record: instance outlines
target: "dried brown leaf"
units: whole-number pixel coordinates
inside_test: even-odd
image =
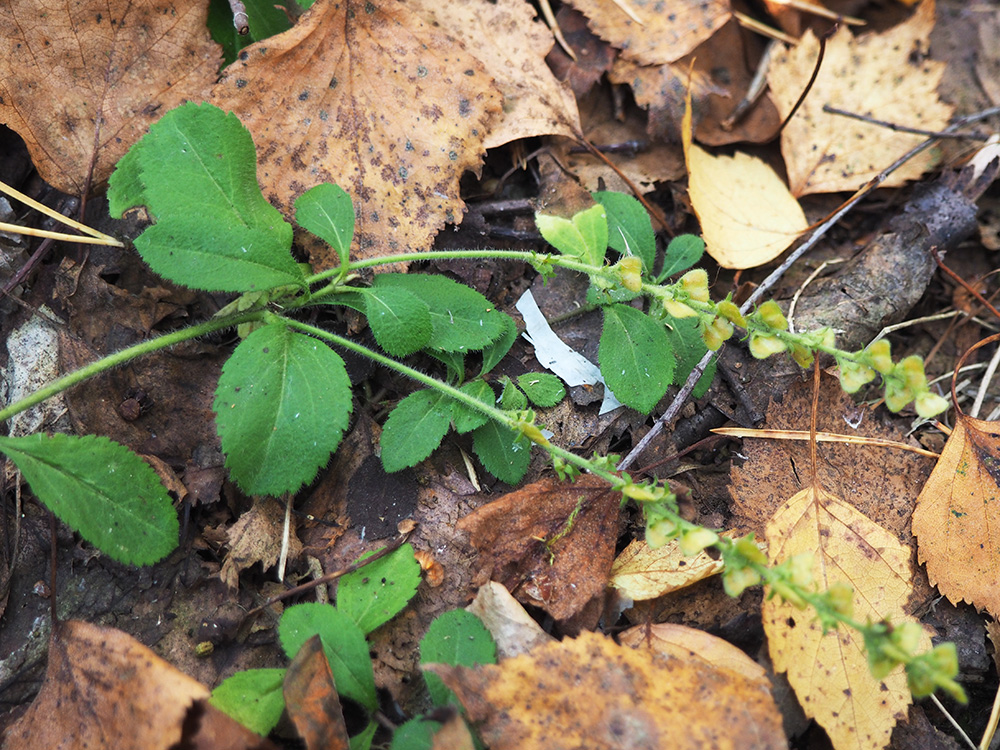
[[[465,207],[459,196],[459,180],[466,170],[478,171],[490,125],[500,110],[501,98],[484,66],[447,34],[420,19],[405,3],[392,0],[376,3],[365,0],[318,0],[291,30],[244,49],[212,92],[212,103],[236,113],[252,134],[258,151],[258,176],[267,199],[291,216],[294,200],[311,186],[326,182],[337,183],[351,194],[357,215],[354,258],[380,257],[391,253],[426,249],[445,222],[458,222]],[[310,247],[316,271],[338,264],[337,255],[325,246]]]
[[[643,540],[634,540],[616,559],[611,570],[610,584],[630,599],[638,601],[657,598],[673,591],[679,590],[720,572],[724,566],[721,560],[712,559],[704,550],[694,557],[688,557],[681,552],[679,544],[676,540],[654,550]]]
[[[203,99],[216,77],[221,60],[221,48],[211,40],[206,26],[207,4],[199,0],[87,0],[57,7],[31,0],[12,0],[0,4],[0,119],[24,139],[36,168],[46,181],[63,192],[78,195],[105,182],[119,159],[163,113],[188,99]]]
[[[232,589],[238,586],[240,572],[260,561],[265,570],[273,566],[279,559],[284,533],[284,517],[281,505],[270,498],[255,497],[250,510],[242,514],[229,530],[228,535],[230,550],[220,572],[221,579]],[[301,554],[302,546],[293,527],[289,536],[288,560],[294,560]]]
[[[283,684],[283,694],[289,717],[308,750],[347,750],[350,742],[332,672],[319,635],[315,635],[302,646],[289,666]]]

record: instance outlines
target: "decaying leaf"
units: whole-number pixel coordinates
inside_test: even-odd
[[[746,153],[738,152],[733,156],[722,155],[714,156],[692,143],[690,106],[683,117],[682,134],[689,177],[688,194],[701,226],[707,252],[723,267],[743,269],[756,267],[772,260],[782,253],[808,226],[803,210],[775,171],[763,161]]]
[[[225,738],[229,749],[275,747],[207,704],[209,689],[170,665],[124,632],[79,621],[66,621],[59,626],[51,642],[48,665],[42,689],[26,713],[6,733],[3,746],[9,750],[91,748],[114,748],[124,750],[166,750],[171,747],[221,747],[217,744],[197,744],[209,738]]]
[[[485,742],[495,750],[558,750],[584,747],[597,749],[612,748],[786,748],[780,716],[766,687],[730,670],[710,665],[700,658],[683,658],[646,649],[624,647],[601,635],[585,632],[577,638],[544,645],[527,654],[493,665],[470,668],[435,665],[429,666],[456,694]]]
[[[743,675],[747,680],[759,683],[765,689],[771,689],[766,670],[740,649],[729,642],[698,629],[672,623],[659,623],[647,626],[643,625],[632,627],[619,635],[620,644],[640,648],[646,648],[666,654],[671,654],[683,659],[701,659],[712,668],[723,668]]]
[[[198,0],[85,0],[57,8],[31,0],[13,0],[0,4],[0,119],[24,139],[36,168],[46,181],[63,192],[78,195],[104,184],[117,162],[158,116],[186,100],[203,98],[214,80],[221,62],[221,48],[211,40],[206,26],[207,4]]]
[[[935,9],[934,0],[925,0],[908,21],[881,34],[868,33],[855,37],[845,25],[827,41],[825,57],[815,82],[800,109],[782,131],[782,149],[791,191],[796,196],[822,192],[855,190],[923,140],[925,136],[897,132],[888,128],[824,112],[825,105],[883,120],[932,131],[944,128],[954,108],[939,100],[936,90],[946,65],[927,59]],[[819,42],[808,30],[798,46],[777,56],[770,67],[768,78],[773,100],[784,118],[801,95],[803,82],[809,80],[818,54]],[[933,152],[926,152],[907,162],[882,183],[882,187],[898,186],[921,176],[937,161]]]
[[[613,0],[573,0],[569,3],[587,17],[591,28],[598,36],[619,48],[626,57],[646,65],[661,64],[674,62],[688,54],[699,44],[707,39],[733,15],[729,0],[672,0],[668,11],[660,0],[628,0],[624,3]],[[636,21],[625,8],[629,9],[641,22]]]
[[[617,589],[625,596],[637,601],[654,599],[692,584],[720,572],[724,566],[721,560],[715,560],[703,551],[693,557],[686,556],[681,552],[679,543],[675,540],[654,550],[643,540],[634,540],[616,559],[611,570],[610,585]]]
[[[489,581],[480,587],[474,600],[466,609],[476,615],[490,632],[496,645],[498,658],[507,658],[526,653],[536,646],[553,640],[526,611],[523,606],[514,599],[504,586],[494,581]]]
[[[458,528],[469,532],[472,544],[481,552],[477,564],[483,578],[499,581],[521,601],[544,609],[558,620],[565,620],[578,613],[594,598],[603,595],[612,561],[618,526],[619,498],[602,479],[585,474],[572,483],[549,478],[528,485],[480,508],[459,521]]]
[[[495,3],[484,3],[479,0],[456,0],[446,3],[435,0],[422,0],[413,4],[414,10],[425,20],[465,43],[494,79],[503,96],[504,105],[502,115],[487,136],[484,145],[493,148],[521,138],[555,134],[573,137],[581,131],[575,98],[569,88],[558,81],[545,63],[545,58],[554,44],[552,33],[540,20],[533,20],[534,9],[522,0],[500,0]]]
[[[287,670],[283,688],[285,703],[290,718],[308,750],[347,750],[350,742],[332,672],[319,635],[314,635],[301,647]]]
[[[258,176],[267,199],[291,216],[293,201],[307,189],[322,182],[335,182],[349,192],[356,206],[357,220],[355,258],[367,258],[428,247],[443,223],[459,221],[464,205],[459,196],[459,181],[465,170],[478,170],[491,122],[499,112],[501,98],[483,65],[443,32],[418,18],[404,3],[388,0],[383,2],[318,0],[291,30],[244,49],[212,92],[212,103],[236,113],[252,134],[258,151]],[[312,263],[317,272],[340,262],[329,248],[312,248]]]
[[[967,601],[997,617],[1000,613],[1000,561],[995,553],[1000,543],[1000,504],[1000,423],[960,416],[933,471],[920,494],[912,519],[913,533],[917,537],[919,560],[926,565],[930,580],[953,603]]]
[[[905,717],[912,698],[901,666],[879,682],[870,675],[862,635],[845,627],[825,633],[810,609],[800,610],[775,598],[764,601],[762,616],[775,671],[785,672],[806,714],[825,728],[836,750],[852,748],[878,750],[888,744],[894,725]],[[770,560],[774,565],[806,552],[814,555],[812,576],[821,591],[836,583],[846,583],[854,589],[854,618],[863,622],[890,618],[894,624],[916,620],[901,613],[912,592],[911,550],[866,516],[824,490],[809,486],[786,501],[766,526]],[[930,638],[925,632],[919,650],[930,649]]]
[[[230,550],[220,572],[220,577],[231,589],[238,586],[240,572],[258,562],[262,563],[265,570],[273,566],[279,559],[283,536],[284,519],[281,505],[270,498],[256,497],[250,510],[242,514],[229,530],[228,535]],[[302,546],[293,528],[289,536],[288,560],[293,560],[301,554]]]

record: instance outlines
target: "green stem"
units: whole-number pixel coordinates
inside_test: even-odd
[[[257,310],[217,319],[182,329],[148,340],[111,354],[53,381],[22,399],[0,410],[0,423],[86,380],[138,357],[223,329],[258,320],[266,313]]]

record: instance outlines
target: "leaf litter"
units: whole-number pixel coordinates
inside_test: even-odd
[[[490,7],[501,15],[489,22],[489,29],[504,27],[512,40],[524,38],[524,47],[505,42],[504,35],[495,35],[500,51],[532,49],[523,56],[532,63],[525,68],[533,73],[505,82],[503,74],[517,61],[517,53],[504,58],[508,63],[477,54],[478,37],[494,35],[477,30],[472,41],[452,41],[460,38],[462,23],[448,28],[434,25],[430,11],[409,4],[406,10],[394,3],[347,3],[336,8],[321,0],[296,28],[247,50],[226,73],[214,96],[231,103],[254,133],[261,163],[257,166],[265,194],[286,213],[294,197],[316,182],[332,179],[351,189],[347,176],[354,176],[354,198],[361,203],[358,236],[369,244],[354,248],[354,257],[428,247],[444,222],[458,221],[463,211],[464,191],[459,190],[459,179],[464,171],[481,169],[483,148],[506,142],[510,138],[561,132],[565,136],[577,131],[572,99],[537,64],[552,45],[550,36],[523,6],[509,1]],[[795,544],[808,544],[800,539],[802,527],[841,529],[837,533],[844,546],[822,550],[834,560],[837,554],[865,557],[865,546],[874,544],[893,558],[892,573],[885,573],[891,591],[879,583],[868,593],[873,602],[883,596],[902,606],[926,600],[926,584],[919,577],[906,584],[907,576],[900,572],[912,564],[907,526],[914,495],[930,464],[897,465],[895,456],[880,451],[860,454],[867,457],[857,462],[857,451],[842,458],[824,448],[825,464],[821,467],[822,484],[835,492],[799,496],[804,490],[795,470],[802,468],[801,454],[786,446],[771,446],[764,452],[750,440],[744,450],[753,459],[733,474],[737,518],[745,526],[779,538],[790,535]],[[546,480],[523,488],[517,504],[509,497],[489,512],[483,506],[482,518],[497,518],[503,516],[514,524],[507,527],[517,539],[491,541],[485,528],[479,529],[482,559],[488,566],[517,571],[513,579],[521,579],[521,587],[511,586],[532,605],[547,603],[554,615],[565,615],[564,628],[571,630],[583,623],[593,623],[598,593],[608,579],[620,520],[616,503],[588,505],[573,501],[572,491],[554,503],[557,507],[549,512],[530,507],[542,497],[546,503],[561,494],[556,485],[544,485]],[[430,616],[428,613],[458,605],[471,587],[468,580],[471,552],[453,526],[483,499],[466,476],[458,452],[446,448],[446,459],[430,459],[425,466],[417,468],[425,484],[415,501],[416,513],[427,523],[419,542],[426,549],[434,549],[446,582],[434,596],[421,592],[414,604],[414,614],[408,622],[386,624],[374,637],[375,668],[381,684],[387,685],[397,700],[411,700],[400,686],[401,677],[413,673],[413,661],[401,656],[418,639]],[[586,12],[593,27],[622,50],[630,68],[620,58],[617,67],[619,80],[635,85],[638,99],[639,71],[635,66],[666,66],[690,54],[705,60],[713,59],[704,52],[712,49],[720,63],[731,66],[732,42],[722,43],[736,26],[728,23],[730,10],[726,3],[688,3],[673,26],[665,30],[648,23],[649,3],[631,0],[631,3],[574,3]],[[873,78],[883,80],[885,71],[905,70],[903,77],[914,81],[906,97],[921,111],[912,117],[925,127],[938,127],[927,113],[941,111],[930,84],[938,73],[934,63],[922,59],[934,7],[925,1],[911,23],[883,33],[854,36],[844,29],[831,42],[828,52],[835,53],[843,38],[849,50],[865,53],[891,41],[904,55],[879,67],[869,62],[866,66],[841,68],[841,80],[856,74],[868,82]],[[327,561],[356,556],[368,543],[358,530],[348,527],[350,505],[346,503],[346,482],[352,478],[359,485],[369,480],[370,474],[353,470],[341,477],[336,491],[324,486],[322,476],[317,487],[310,489],[309,508],[321,518],[336,518],[343,524],[340,528],[303,525],[299,532],[309,553],[318,552]],[[385,171],[403,163],[408,182],[411,167],[399,159],[403,138],[379,135],[379,128],[417,103],[418,108],[440,107],[439,120],[448,120],[447,126],[424,127],[435,118],[421,112],[404,131],[420,133],[422,146],[439,156],[450,144],[458,144],[455,159],[440,160],[428,172],[418,171],[430,163],[422,159],[411,165],[420,176],[401,188],[398,168],[394,177]],[[48,181],[71,192],[81,192],[90,164],[95,163],[94,181],[100,182],[101,164],[114,164],[113,145],[123,152],[142,132],[122,133],[116,143],[84,144],[77,154],[59,159],[59,167],[71,173],[73,179],[56,176],[39,166]],[[129,324],[131,334],[147,335],[165,315],[182,315],[191,307],[190,302],[176,296],[165,306],[170,293],[118,295],[114,283],[109,284],[112,302],[120,310],[138,309],[143,326]],[[662,136],[663,126],[655,126],[655,118],[670,115],[669,96],[660,103],[651,98],[639,102],[650,110],[645,123],[634,107],[622,119],[640,125],[629,130],[603,131],[609,133],[608,143],[616,138]],[[435,104],[440,88],[425,98],[413,95],[413,84],[421,80],[419,66],[427,68],[425,77],[441,83],[447,76],[455,86],[447,86],[449,96],[467,77],[479,86],[462,90],[469,103],[466,117],[462,115],[463,105],[448,97]],[[620,664],[617,653],[620,647],[608,643],[593,652],[579,649],[573,640],[536,648],[540,655],[545,649],[566,649],[574,652],[564,664],[574,669],[581,660],[593,659],[598,666]],[[577,583],[575,566],[552,570],[564,554],[547,559],[549,548],[567,551],[565,558],[598,571],[581,580],[590,596],[560,600],[568,583]],[[883,140],[865,137],[864,146],[851,155],[861,167],[882,168],[886,149],[897,149]],[[345,437],[345,445],[360,447],[352,465],[359,466],[369,457],[379,429],[367,414],[362,417],[362,439],[352,442],[353,431]],[[725,80],[702,80],[703,99],[736,102],[746,78],[731,88]],[[797,169],[809,170],[811,166],[797,167],[793,164],[796,155],[811,150],[803,144],[810,141],[795,141],[785,156],[793,192],[798,197],[807,191]],[[824,387],[824,403],[830,403],[830,431],[844,430],[838,418],[848,412],[848,404],[835,387]],[[931,576],[942,581],[942,589],[950,589],[949,577],[957,568],[945,572],[934,560],[933,548],[943,528],[940,524],[928,533],[928,561]],[[794,74],[786,84],[775,73],[771,83],[772,96],[781,109],[790,93],[801,89],[802,74]],[[639,165],[643,150],[634,158],[633,179],[639,178],[644,190],[654,190],[661,163]],[[695,137],[705,146],[713,145],[709,132],[722,133],[717,126],[723,111],[715,110],[695,124]],[[220,477],[208,494],[212,499],[224,499],[226,504],[239,505],[239,496],[232,487],[222,487],[219,467],[212,469],[211,459],[198,461]],[[887,705],[881,718],[870,727],[858,726],[870,735],[872,746],[887,737],[888,716],[895,717],[902,709]],[[386,57],[384,39],[397,37],[382,33],[377,39],[370,34],[389,30],[414,41],[398,58]],[[400,106],[391,119],[386,113],[385,99],[364,96],[377,88],[369,85],[374,79],[391,88]],[[127,442],[141,443],[163,453],[162,441],[150,436],[153,430],[143,430],[142,421]],[[408,210],[411,220],[380,234],[375,230],[384,229],[387,205],[392,206],[391,217],[400,217],[399,205]],[[315,267],[334,266],[339,260],[325,248],[309,247]],[[774,728],[773,706],[763,699],[753,720]],[[618,122],[614,107],[606,96],[598,110],[604,122]],[[628,637],[650,641],[659,625],[639,626]],[[745,126],[740,136],[751,142],[767,128],[761,123]],[[90,390],[87,397],[78,401],[90,407],[103,402],[105,395],[99,389]],[[602,544],[597,559],[580,561],[597,535]],[[680,650],[692,651],[698,635],[679,634]],[[837,187],[828,189],[855,188],[864,178],[862,170]],[[805,412],[791,400],[789,427],[802,427],[793,417]],[[76,309],[72,318],[77,322],[100,311],[99,305],[87,311]],[[694,682],[686,697],[674,697],[671,702],[685,707],[691,695],[699,694]],[[338,117],[332,112],[343,116],[347,124],[335,139],[332,122]],[[772,492],[759,495],[750,487],[756,471],[762,486]],[[673,174],[676,175],[677,147],[656,143],[662,154],[675,153]],[[907,119],[899,101],[894,102],[897,108],[885,116],[887,119]],[[822,155],[826,163],[842,162],[841,153],[833,149]],[[784,527],[771,522],[773,513],[784,507],[781,518],[791,520]],[[338,65],[346,59],[359,64],[354,66],[355,78]],[[507,618],[523,618],[510,601],[506,599]],[[816,636],[815,626],[796,628],[807,640]],[[360,499],[363,489],[355,491],[354,508],[357,515],[365,503]],[[781,422],[781,407],[771,407],[768,417],[775,422]],[[212,512],[217,520],[230,518],[219,503]],[[425,66],[421,54],[439,58],[439,66]],[[197,466],[189,463],[184,479],[192,484]],[[594,170],[591,177],[595,182],[612,176],[606,171]],[[652,605],[631,612],[632,618],[653,612]],[[841,728],[836,721],[825,720],[833,737]],[[497,709],[487,709],[485,724],[489,728]],[[184,462],[193,447],[175,449]],[[950,598],[969,598],[961,588],[955,588]],[[88,420],[98,420],[101,409],[90,408]],[[28,124],[15,127],[31,142]],[[661,657],[644,657],[645,664],[661,664]],[[365,74],[376,68],[376,78],[364,77],[357,73],[363,67]],[[710,579],[695,586],[703,592],[714,583]],[[644,23],[628,20],[628,9],[637,14]],[[152,78],[143,78],[145,86],[159,91]],[[193,360],[214,349],[206,344],[201,353],[192,353]],[[908,178],[915,179],[927,168],[922,164]],[[842,99],[827,97],[845,108],[852,108]],[[669,78],[659,92],[671,94]],[[927,504],[925,513],[940,513],[940,509]],[[566,522],[577,510],[576,521],[570,529]],[[320,112],[327,112],[326,126],[320,126]],[[703,223],[713,221],[712,211],[701,217]],[[636,681],[631,687],[613,692],[624,695],[641,681]],[[33,153],[37,165],[44,160],[37,149]],[[816,693],[816,703],[832,702],[822,698],[822,691]],[[586,495],[600,494],[597,486],[587,489]],[[414,69],[410,57],[414,52],[420,61]],[[906,592],[906,585],[916,585],[917,594]],[[663,75],[664,71],[642,71],[645,75]],[[987,471],[979,487],[988,489]],[[514,698],[498,702],[502,711]],[[343,144],[345,150],[331,157],[331,152]],[[66,297],[71,305],[80,303],[69,293]],[[546,667],[532,667],[531,678]],[[819,87],[812,95],[822,105]],[[500,109],[500,92],[506,97],[503,110]],[[93,333],[87,332],[87,346],[93,343]],[[165,382],[175,375],[153,376]],[[776,634],[782,623],[768,625]],[[772,554],[781,554],[781,545],[772,548]],[[168,104],[155,111],[156,116],[169,108]],[[116,429],[135,428],[135,425],[121,424]],[[229,521],[221,522],[217,529],[227,529]],[[724,205],[715,210],[724,215],[728,210]],[[329,84],[337,77],[338,86],[331,90]],[[507,734],[499,742],[508,742],[514,734]],[[780,621],[784,613],[773,614],[772,619]],[[248,568],[241,577],[245,581],[251,575]],[[395,67],[402,77],[391,78]],[[60,99],[60,94],[46,94],[51,99]],[[696,716],[691,726],[700,731]],[[799,53],[804,60],[811,59],[805,51]],[[660,172],[659,179],[675,179]],[[809,684],[801,692],[812,695]],[[481,668],[484,673],[503,668]],[[212,377],[211,374],[196,376],[200,380]],[[576,523],[585,522],[581,530],[576,530]],[[396,62],[372,64],[371,60]],[[720,700],[729,693],[719,690]],[[871,420],[866,420],[865,428],[872,428]],[[219,565],[207,566],[217,573]],[[318,72],[319,82],[309,75]],[[499,19],[506,18],[511,25],[507,26]],[[740,710],[749,710],[745,700]],[[815,140],[814,134],[801,137]],[[914,522],[922,517],[919,509]],[[778,642],[784,635],[772,636]],[[796,610],[789,617],[801,616]],[[529,654],[526,659],[542,658]],[[912,60],[905,53],[915,53]],[[687,675],[687,665],[680,672]]]

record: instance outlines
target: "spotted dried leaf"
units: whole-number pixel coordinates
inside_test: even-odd
[[[334,181],[350,193],[358,216],[352,254],[357,258],[379,257],[396,252],[425,249],[446,222],[458,222],[465,207],[459,196],[459,180],[466,170],[478,171],[489,127],[500,110],[501,97],[483,65],[447,34],[420,19],[406,4],[396,1],[318,0],[291,30],[246,48],[224,74],[212,95],[212,103],[236,113],[253,135],[258,151],[258,177],[269,200],[290,215],[293,201],[312,185]],[[340,262],[327,247],[310,247],[314,267],[320,271]]]
[[[23,138],[36,168],[46,181],[63,192],[79,195],[104,183],[121,157],[163,113],[186,100],[204,98],[215,79],[222,58],[221,47],[212,41],[206,28],[207,4],[199,0],[84,0],[58,8],[32,0],[11,0],[0,4],[0,119]]]

